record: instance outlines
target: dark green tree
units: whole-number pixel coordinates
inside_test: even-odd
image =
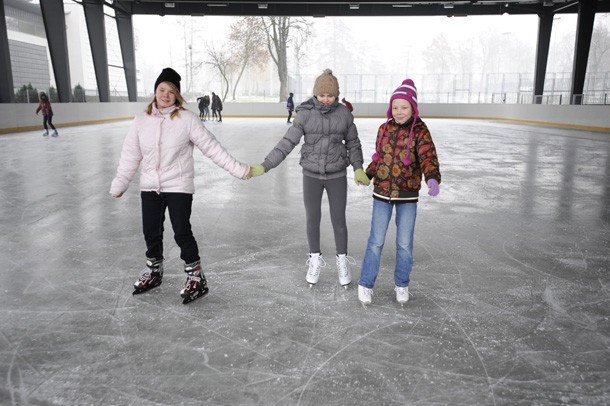
[[[50,88],[49,86],[48,95],[49,99],[52,103],[56,103],[59,102],[58,92],[57,91],[55,87],[51,86]]]
[[[85,92],[83,88],[80,84],[77,84],[74,88],[74,102],[86,102],[85,96]]]
[[[33,88],[30,82],[28,85],[24,85],[19,89],[15,95],[15,103],[39,103],[38,92],[36,88]]]

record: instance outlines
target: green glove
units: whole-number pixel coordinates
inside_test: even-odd
[[[258,164],[255,164],[250,166],[251,167],[250,172],[252,176],[253,177],[260,176],[264,174],[265,174],[265,169],[262,165]]]
[[[362,168],[360,168],[355,170],[354,174],[354,178],[356,185],[362,184],[366,186],[370,185],[370,181],[368,177]]]

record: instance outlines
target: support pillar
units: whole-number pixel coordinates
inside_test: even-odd
[[[136,72],[135,53],[133,29],[132,15],[124,12],[118,9],[115,9],[115,14],[118,33],[121,50],[122,58],[128,93],[129,102],[137,102],[137,89]]]
[[[14,87],[11,64],[6,21],[3,0],[0,0],[0,77],[0,103],[10,103],[14,102]]]
[[[551,36],[554,15],[552,10],[545,10],[539,16],[539,23],[537,43],[534,85],[533,104],[542,104],[542,96],[544,92],[544,85],[547,67]]]
[[[63,0],[43,0],[40,4],[52,64],[55,80],[57,87],[59,102],[71,102],[72,96],[70,78],[69,59],[68,55],[64,6],[63,5]]]
[[[100,102],[109,102],[110,100],[108,61],[106,46],[106,41],[105,26],[102,0],[82,0],[87,27],[90,45],[93,61]]]
[[[582,104],[582,99],[586,72],[595,16],[596,8],[596,0],[579,0],[579,5],[575,47],[574,56],[570,104]]]

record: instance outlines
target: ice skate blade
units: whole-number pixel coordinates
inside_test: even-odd
[[[186,305],[187,304],[191,302],[208,294],[209,290],[210,289],[206,287],[201,291],[197,291],[192,294],[187,296],[183,298],[183,302],[182,303]]]
[[[367,307],[372,303],[370,302],[360,302],[363,308],[365,309],[369,308]]]
[[[309,285],[309,289],[311,289],[317,284],[313,283],[308,283]]]

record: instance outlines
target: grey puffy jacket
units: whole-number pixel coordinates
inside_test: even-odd
[[[321,179],[330,179],[345,176],[347,167],[351,164],[355,170],[363,167],[363,156],[357,130],[353,120],[353,115],[344,105],[336,101],[330,106],[325,106],[314,97],[300,104],[296,109],[297,115],[292,124],[284,136],[267,156],[262,164],[266,171],[278,166],[299,143],[304,135],[304,143],[301,149],[301,155],[300,164],[303,168],[304,175]]]

